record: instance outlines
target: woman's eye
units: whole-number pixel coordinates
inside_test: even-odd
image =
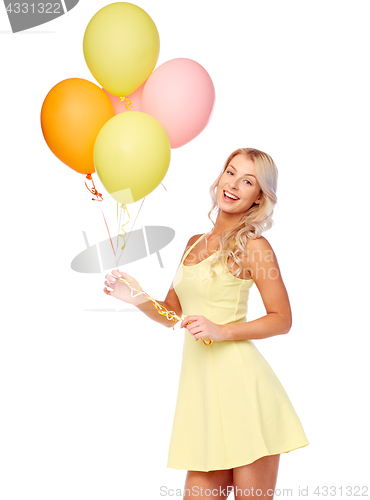
[[[246,181],[249,185],[253,185],[252,184],[247,178]],[[233,174],[233,172],[229,170],[227,170],[226,173],[230,173]]]

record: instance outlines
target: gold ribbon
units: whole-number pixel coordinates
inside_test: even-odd
[[[118,278],[118,281],[122,282],[127,284],[131,290],[139,292],[136,296],[142,294],[146,297],[153,302],[153,304],[159,313],[164,316],[169,320],[175,321],[176,320],[182,321],[186,318],[179,317],[174,311],[169,311],[164,307],[159,304],[154,298],[150,297],[147,293],[143,291],[139,283],[139,289],[135,289],[129,284],[131,280],[126,280]],[[202,338],[203,343],[206,345],[211,345],[213,341],[210,339],[206,339]],[[174,330],[174,323],[171,328]],[[131,296],[134,297],[132,293],[131,291]],[[189,324],[193,322],[194,321],[190,321]]]
[[[128,219],[129,219],[126,223],[122,224],[121,230],[123,234],[119,234],[118,236],[123,238],[124,242],[123,246],[121,248],[122,251],[125,247],[126,243],[125,238],[127,233],[126,232],[124,229],[124,226],[128,224],[130,219],[130,217],[126,204],[121,204],[121,207],[120,207],[122,210],[127,212]],[[117,205],[117,212],[118,210],[118,203]],[[118,215],[118,212],[117,213]]]

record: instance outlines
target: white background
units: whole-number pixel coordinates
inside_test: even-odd
[[[147,198],[134,226],[159,225],[175,228],[176,238],[160,253],[165,267],[161,269],[155,255],[124,267],[153,298],[164,300],[189,237],[212,229],[207,214],[210,207],[209,189],[229,153],[238,147],[257,147],[273,156],[279,168],[278,202],[273,229],[264,235],[275,250],[293,309],[293,326],[288,335],[254,342],[283,384],[303,424],[311,445],[281,456],[277,488],[291,488],[296,499],[299,487],[308,489],[308,499],[320,498],[313,491],[318,486],[343,486],[343,496],[351,496],[347,486],[364,486],[368,480],[368,393],[369,365],[368,286],[369,100],[369,57],[368,2],[318,1],[201,1],[142,0],[137,4],[151,16],[159,31],[161,46],[158,65],[175,57],[194,59],[207,69],[216,87],[216,105],[210,124],[194,141],[172,152],[170,168],[161,186]],[[160,487],[182,489],[186,472],[166,467],[181,361],[183,332],[164,328],[131,307],[103,294],[104,274],[88,275],[73,272],[69,264],[85,246],[82,231],[86,231],[90,245],[108,238],[100,208],[84,186],[84,177],[60,162],[47,147],[40,128],[40,109],[49,90],[63,79],[78,77],[97,83],[84,61],[82,44],[85,27],[96,12],[110,2],[95,0],[83,0],[69,13],[50,23],[13,35],[4,8],[0,8],[1,91],[1,222],[2,299],[0,361],[0,497],[4,500],[74,500],[160,498]],[[95,183],[104,196],[103,209],[114,234],[117,207],[95,175]],[[248,321],[266,314],[256,286],[250,293]],[[131,224],[141,202],[131,206]]]

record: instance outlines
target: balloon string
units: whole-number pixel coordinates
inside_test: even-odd
[[[117,230],[116,247],[116,256],[117,258],[118,250],[119,233],[119,229],[121,220],[121,215],[122,211],[120,210],[119,212],[119,205],[117,201],[117,220],[118,226]],[[116,258],[116,268],[118,264],[117,259]]]
[[[125,105],[126,109],[131,109],[133,108],[133,104],[132,103],[129,99],[124,96],[122,97],[120,97],[120,101],[122,102],[126,100]]]
[[[115,258],[116,256],[116,252],[115,252],[113,244],[109,230],[105,217],[103,211],[102,212],[102,213],[105,223],[108,233],[111,244],[114,254]]]
[[[122,225],[121,231],[125,234],[119,234],[118,236],[123,238],[124,242],[123,246],[121,248],[122,252],[126,245],[125,237],[126,235],[126,231],[124,230],[124,226],[128,224],[130,219],[130,216],[128,211],[127,206],[126,204],[121,204],[121,208],[122,210],[127,212],[128,217],[128,221]]]
[[[103,201],[102,194],[98,192],[96,188],[91,174],[87,174],[86,177],[87,180],[91,180],[93,185],[92,189],[90,189],[86,183],[86,179],[85,181],[85,185],[87,188],[96,198],[92,198],[93,201]],[[98,198],[100,197],[101,199]]]
[[[129,283],[133,280],[125,280],[118,277],[118,281],[122,282],[127,284],[131,290],[131,297],[135,298],[140,295],[143,295],[147,298],[152,301],[155,308],[157,309],[158,313],[164,316],[169,320],[174,321],[172,328],[174,331],[175,320],[183,321],[186,318],[180,317],[173,311],[168,311],[165,307],[160,305],[154,298],[150,297],[147,293],[143,291],[140,284],[138,283],[140,289],[134,289]],[[206,345],[211,345],[213,341],[210,339],[202,339],[203,343]],[[140,292],[135,295],[134,296],[133,291]],[[189,324],[193,322],[194,321],[190,321]]]
[[[103,199],[102,194],[98,192],[96,188],[91,174],[87,174],[86,177],[87,180],[91,180],[93,185],[92,189],[90,189],[87,185],[85,179],[85,185],[87,188],[96,198],[92,198],[93,201],[99,201],[99,202],[103,201]],[[114,254],[115,256],[116,254],[113,245],[109,230],[103,211],[102,212],[102,213],[107,230]]]
[[[132,226],[129,234],[125,243],[127,244],[129,240],[131,234],[132,234],[134,226],[135,226],[136,221],[141,209],[146,198],[145,196],[142,202],[138,212],[135,218],[134,222]],[[121,250],[121,253],[119,257],[117,262],[117,266],[116,267],[118,266],[118,262],[120,261],[122,254],[123,250]]]

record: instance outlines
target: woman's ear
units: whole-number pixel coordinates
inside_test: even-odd
[[[260,193],[258,197],[257,198],[254,203],[256,204],[260,204],[261,203],[263,194],[261,190]]]

